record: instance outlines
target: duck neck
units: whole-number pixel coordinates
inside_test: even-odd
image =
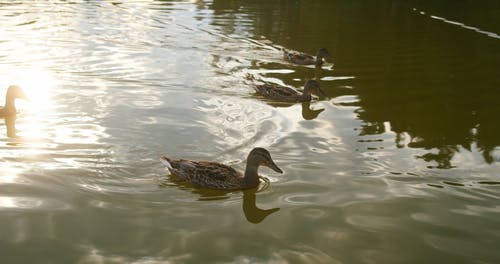
[[[301,96],[301,100],[299,100],[303,102],[306,101],[310,101],[311,99],[311,90],[307,88],[305,88]]]
[[[244,182],[247,187],[254,187],[258,185],[259,184],[258,167],[259,166],[256,162],[249,160],[247,160],[247,163],[244,175]]]
[[[6,101],[4,109],[4,111],[8,113],[17,111],[16,110],[15,105],[15,98],[9,93],[7,93],[6,97]]]
[[[310,101],[311,99],[311,95],[308,93],[304,93],[301,95],[301,100],[299,100],[303,102],[307,101]]]
[[[321,66],[323,63],[323,57],[319,55],[317,56],[316,57],[315,65],[317,66]]]

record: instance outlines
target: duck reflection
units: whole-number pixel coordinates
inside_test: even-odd
[[[244,215],[248,222],[256,224],[261,222],[268,216],[280,210],[280,208],[264,209],[257,207],[256,200],[256,193],[265,189],[266,189],[269,183],[265,178],[261,178],[262,182],[260,187],[243,190],[243,198],[242,207]],[[182,180],[170,174],[165,181],[159,184],[163,187],[168,186],[175,186],[181,189],[190,191],[195,194],[199,195],[198,201],[208,201],[229,199],[230,198],[229,194],[237,191],[229,191],[200,188],[195,187],[193,184]]]
[[[280,208],[265,209],[261,209],[257,207],[256,202],[256,196],[257,188],[246,190],[243,191],[243,211],[246,218],[249,222],[254,223],[259,223],[263,221],[267,216],[280,210]]]
[[[311,102],[309,101],[307,102],[303,102],[301,105],[301,114],[304,120],[312,120],[318,117],[320,113],[324,111],[325,109],[323,108],[315,109],[311,107]],[[276,102],[265,100],[266,103],[271,106],[276,107],[289,107],[295,104],[286,103]]]
[[[6,127],[6,134],[8,138],[18,138],[17,134],[17,130],[15,126],[16,120],[16,115],[13,115],[9,116],[5,116],[4,119]]]
[[[325,110],[324,108],[316,109],[312,109],[311,107],[311,103],[309,102],[303,102],[302,105],[302,116],[304,119],[305,120],[312,120],[318,117],[319,114]]]

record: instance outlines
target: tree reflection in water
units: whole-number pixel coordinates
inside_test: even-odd
[[[499,161],[496,153],[500,144],[500,105],[498,101],[500,82],[497,71],[500,67],[500,47],[498,43],[498,34],[484,34],[499,31],[497,20],[488,19],[498,16],[474,11],[474,4],[445,0],[427,2],[415,1],[386,1],[382,2],[364,1],[225,1],[215,0],[207,7],[214,10],[214,17],[245,14],[245,20],[231,19],[232,23],[222,25],[214,23],[228,33],[240,33],[244,29],[248,30],[247,35],[262,38],[273,45],[313,53],[319,47],[328,47],[335,63],[332,74],[336,76],[355,76],[349,81],[350,93],[358,98],[356,114],[363,124],[358,130],[359,136],[374,135],[390,132],[395,133],[395,148],[418,148],[429,152],[418,157],[429,162],[437,162],[436,168],[453,168],[452,160],[459,151],[478,150],[487,164]],[[273,77],[293,85],[293,79],[307,79],[311,74],[310,68],[296,67],[293,74],[282,74]],[[496,1],[484,1],[486,13],[498,10]],[[330,98],[334,98],[332,91],[341,86],[335,80],[329,88],[322,86]],[[258,67],[283,68],[290,67],[284,61],[283,65],[260,63]],[[447,23],[446,17],[451,21],[461,20],[466,25],[475,25],[479,30],[464,27],[459,24]],[[306,120],[314,116],[303,115]]]

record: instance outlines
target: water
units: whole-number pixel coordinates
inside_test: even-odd
[[[4,94],[9,84],[21,85],[32,102],[17,101],[18,115],[0,124],[0,254],[2,263],[174,263],[227,262],[260,263],[270,262],[313,263],[497,263],[500,259],[499,185],[500,135],[499,77],[500,59],[500,8],[497,1],[466,2],[368,1],[212,1],[181,2],[165,1],[0,2],[0,92]],[[266,147],[285,173],[280,175],[264,168],[261,172],[266,179],[257,190],[226,192],[204,190],[170,180],[158,157],[164,153],[176,158],[221,161],[243,171],[247,153],[255,146]],[[307,79],[316,78],[327,95],[306,104],[278,104],[254,95],[251,84],[267,81],[300,88]],[[334,58],[320,69],[292,65],[282,60],[280,48],[316,53],[319,47],[327,47]]]

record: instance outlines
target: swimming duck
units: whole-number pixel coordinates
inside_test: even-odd
[[[289,61],[295,64],[304,65],[314,65],[318,67],[321,66],[326,58],[330,58],[331,56],[329,53],[325,48],[322,48],[317,51],[316,58],[312,56],[304,53],[296,52],[292,52],[285,49],[283,49],[284,55],[284,59]]]
[[[6,102],[4,107],[0,107],[0,116],[11,116],[16,114],[15,99],[23,99],[28,100],[28,98],[20,87],[13,85],[9,87],[8,87],[6,95]]]
[[[275,100],[283,102],[306,102],[311,100],[311,94],[313,90],[317,89],[321,94],[326,95],[320,87],[317,81],[313,80],[308,80],[305,84],[303,93],[302,94],[291,88],[279,85],[273,84],[269,84],[255,85],[254,87],[255,91],[265,97]]]
[[[160,157],[160,161],[166,165],[171,174],[201,187],[213,189],[228,190],[232,190],[253,188],[258,186],[260,182],[258,174],[258,170],[259,166],[266,166],[279,173],[283,171],[275,164],[267,150],[263,148],[255,148],[248,154],[246,168],[243,174],[226,165],[214,162],[183,160],[185,159],[175,160],[171,159],[165,156]]]

